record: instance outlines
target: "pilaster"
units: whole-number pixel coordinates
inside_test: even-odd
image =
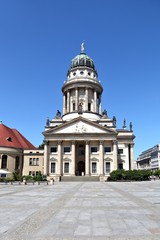
[[[85,110],[88,111],[88,88],[86,88],[85,91]]]
[[[57,174],[61,176],[62,174],[62,141],[58,141],[58,161]]]
[[[117,152],[117,142],[115,139],[113,142],[113,163],[114,167],[113,165],[114,169],[112,170],[117,170],[118,169],[118,165]]]
[[[86,177],[88,175],[90,175],[90,168],[89,153],[89,143],[90,145],[89,141],[86,141],[85,148],[85,173]]]
[[[71,169],[71,175],[75,175],[75,141],[72,141],[72,156]]]
[[[100,165],[100,175],[104,175],[104,152],[103,141],[100,141],[99,144],[99,151]]]
[[[49,172],[48,169],[49,171],[48,167],[49,165],[48,160],[49,162],[48,157],[48,141],[45,141],[44,148],[44,168],[43,173],[44,175],[48,175],[49,173]]]

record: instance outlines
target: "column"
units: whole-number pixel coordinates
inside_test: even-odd
[[[103,141],[100,141],[99,144],[99,153],[100,163],[99,161],[100,167],[100,175],[104,175],[104,152],[103,145]]]
[[[49,167],[48,158],[48,141],[45,141],[44,150],[44,168],[43,173],[44,175],[48,175],[49,174],[49,170],[48,165]]]
[[[75,177],[75,141],[72,141],[72,156],[71,169],[71,175],[74,175]]]
[[[83,110],[88,111],[88,88],[86,88],[85,91],[85,109]]]
[[[85,174],[86,176],[90,174],[90,168],[89,153],[89,141],[86,141],[85,148]]]
[[[102,106],[101,99],[101,95],[99,95],[99,114],[102,114]]]
[[[70,112],[70,93],[71,92],[67,91],[67,113]]]
[[[131,170],[134,169],[134,153],[133,149],[134,147],[134,143],[130,144],[130,156],[131,166]]]
[[[94,112],[97,112],[97,93],[95,89],[94,92]]]
[[[117,152],[117,142],[115,139],[113,142],[113,170],[117,170],[118,169],[118,165]]]
[[[78,107],[79,103],[78,98],[78,88],[76,88],[75,91],[75,100],[76,98],[75,103],[75,110],[78,111]]]
[[[57,165],[58,163],[57,170],[57,174],[61,176],[62,174],[62,166],[63,168],[62,163],[62,141],[58,141],[58,161]]]
[[[63,114],[67,113],[66,112],[66,97],[64,92],[63,94]]]

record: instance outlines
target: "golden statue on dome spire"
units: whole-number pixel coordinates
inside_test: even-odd
[[[81,45],[81,53],[84,53],[84,40]]]

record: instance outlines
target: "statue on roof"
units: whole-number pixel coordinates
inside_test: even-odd
[[[116,118],[117,117],[113,116],[113,125],[116,126]]]
[[[84,50],[84,40],[81,45],[81,51],[83,54]]]
[[[107,111],[105,108],[104,111],[102,113],[102,118],[108,118]]]
[[[80,103],[78,107],[78,113],[81,114],[82,114],[83,108],[82,103]]]
[[[57,119],[61,118],[61,112],[58,110],[57,109],[56,118]]]
[[[132,122],[130,122],[130,131],[134,131],[132,129]]]
[[[123,128],[124,130],[126,127],[126,119],[124,117]]]
[[[49,118],[47,116],[46,122],[46,126],[49,126],[50,124]]]

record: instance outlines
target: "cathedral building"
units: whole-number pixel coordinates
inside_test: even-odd
[[[81,44],[81,53],[72,59],[70,67],[67,74],[67,78],[62,87],[63,101],[63,114],[58,110],[55,118],[51,120],[47,119],[45,129],[43,133],[44,137],[44,159],[43,174],[58,181],[63,177],[70,177],[87,176],[98,177],[102,181],[106,180],[111,171],[118,169],[124,169],[128,170],[133,168],[134,159],[133,155],[134,139],[135,137],[132,128],[132,122],[127,130],[125,119],[122,129],[116,129],[116,117],[111,118],[110,119],[106,110],[102,111],[102,98],[103,88],[101,83],[98,79],[98,74],[93,61],[84,51],[84,43]]]

